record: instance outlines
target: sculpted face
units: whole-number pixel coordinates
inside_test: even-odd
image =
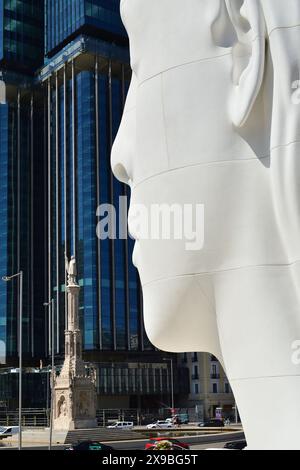
[[[231,96],[243,70],[250,64],[252,48],[248,45],[257,40],[258,23],[251,28],[246,18],[240,18],[240,35],[244,35],[245,41],[241,46],[224,1],[216,0],[190,0],[183,5],[181,0],[122,0],[121,5],[122,18],[129,35],[133,76],[121,126],[113,148],[112,167],[116,177],[131,185],[132,190],[131,205],[142,204],[150,211],[153,204],[193,204],[205,204],[204,248],[186,250],[186,240],[136,240],[134,262],[139,271],[143,288],[145,323],[149,339],[160,349],[175,351],[204,350],[213,352],[220,357],[220,353],[214,308],[210,301],[212,285],[205,272],[235,263],[234,255],[230,257],[230,245],[226,244],[227,235],[223,220],[230,217],[234,223],[234,214],[229,206],[232,202],[238,207],[239,201],[233,201],[231,193],[224,205],[223,194],[227,171],[233,171],[225,165],[216,175],[210,172],[211,165],[223,161],[253,158],[255,145],[261,145],[263,154],[267,154],[267,145],[262,141],[249,143],[234,132],[230,112]],[[222,221],[213,216],[216,207],[223,212]],[[224,238],[229,257],[224,261]],[[235,1],[238,12],[243,2]],[[257,127],[250,129],[249,141]],[[195,274],[202,275],[200,284]],[[133,236],[137,236],[128,222]],[[182,326],[183,318],[185,323],[184,332]],[[236,58],[233,64],[233,52]]]
[[[112,168],[117,178],[131,186],[131,207],[141,204],[150,212],[153,205],[189,205],[204,204],[204,245],[192,250],[186,249],[186,239],[140,239],[129,217],[129,228],[136,240],[134,262],[139,271],[143,288],[145,324],[149,338],[159,348],[172,351],[209,351],[221,358],[215,303],[215,283],[210,273],[231,270],[241,266],[266,264],[268,256],[264,244],[253,243],[254,232],[257,237],[266,240],[266,227],[260,224],[261,214],[265,214],[267,230],[275,233],[276,222],[264,170],[269,165],[270,141],[270,120],[272,101],[267,92],[258,99],[264,75],[269,73],[265,65],[265,20],[259,0],[150,0],[121,0],[122,18],[130,39],[131,62],[133,75],[122,122],[112,153]],[[276,261],[281,262],[281,241],[275,237],[269,241]],[[254,211],[251,196],[255,192],[262,202],[261,213]],[[253,179],[247,177],[255,164],[255,175]],[[242,229],[244,235],[240,241],[235,235]],[[270,1],[263,2],[268,10]]]
[[[125,0],[121,0],[121,12],[130,41],[133,76],[122,123],[112,152],[112,168],[116,177],[132,186],[129,227],[136,240],[134,261],[139,271],[143,288],[145,325],[150,341],[160,349],[176,352],[207,351],[218,357],[225,367],[242,419],[249,447],[255,449],[300,449],[299,434],[295,426],[300,417],[300,361],[291,355],[299,345],[300,325],[300,158],[300,66],[299,55],[300,33],[300,0]],[[189,207],[195,209],[198,203],[204,207],[204,225],[193,220],[197,239],[192,247],[174,231],[169,238],[142,235],[135,222],[135,208],[140,204],[149,215],[154,207],[163,207],[162,220],[171,222],[170,209]],[[285,407],[280,428],[274,409],[281,409],[284,401]],[[177,217],[173,228],[186,227]]]

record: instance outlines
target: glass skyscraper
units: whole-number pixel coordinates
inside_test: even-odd
[[[0,63],[2,68],[7,66],[11,69],[22,70],[27,73],[33,74],[36,68],[43,64],[43,47],[44,21],[44,4],[43,0],[0,0]]]
[[[117,212],[129,190],[114,178],[110,169],[110,153],[119,125],[130,80],[129,54],[126,34],[119,15],[119,0],[23,0],[0,0],[0,23],[2,60],[0,66],[0,178],[1,182],[0,207],[0,276],[24,270],[24,319],[23,326],[25,362],[29,365],[45,362],[51,352],[47,312],[42,303],[55,299],[55,351],[58,363],[63,358],[66,311],[65,293],[65,256],[75,255],[78,263],[78,279],[80,286],[80,313],[85,359],[98,365],[98,391],[107,406],[119,405],[134,406],[168,400],[171,385],[170,362],[164,360],[167,355],[155,350],[147,338],[143,324],[141,291],[137,272],[131,263],[132,239],[100,240],[96,237],[97,209],[100,204],[113,204]],[[0,338],[6,345],[7,363],[15,364],[17,358],[18,282],[0,284]],[[175,384],[184,383],[178,380],[175,367]]]
[[[43,330],[44,316],[39,307],[44,297],[40,261],[43,256],[43,223],[38,221],[42,213],[44,193],[39,183],[43,177],[43,153],[42,140],[37,139],[43,128],[41,124],[43,116],[40,104],[42,92],[35,84],[34,75],[36,69],[43,64],[44,46],[44,8],[42,0],[0,0],[0,178],[1,182],[0,205],[0,270],[1,276],[18,272],[22,269],[24,274],[23,315],[23,326],[24,356],[29,360],[37,354],[41,354],[44,346],[41,335],[37,333]],[[18,280],[5,284],[0,282],[0,341],[5,345],[8,362],[13,361],[17,353],[18,301]]]
[[[46,3],[46,28],[45,32],[46,44],[46,54],[51,55],[79,34],[85,34],[113,42],[117,42],[126,45],[126,32],[120,19],[119,8],[119,0],[52,0]]]

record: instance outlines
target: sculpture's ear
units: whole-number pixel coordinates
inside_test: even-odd
[[[241,128],[247,120],[260,91],[264,75],[265,57],[266,32],[264,16],[259,0],[225,0],[229,16],[235,29],[238,41],[235,47],[243,54],[246,50],[250,56],[249,60],[244,68],[240,72],[234,86],[234,91],[231,106],[231,117],[234,125]],[[234,60],[239,60],[238,57],[242,54],[238,53],[233,53]]]

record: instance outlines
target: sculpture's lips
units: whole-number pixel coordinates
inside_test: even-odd
[[[134,247],[132,257],[132,262],[135,267],[138,268],[139,257],[140,249],[140,245],[138,241],[136,241]]]
[[[128,219],[128,231],[131,237],[135,240],[139,240],[138,226],[137,225],[135,222],[135,219],[131,208],[129,208]]]

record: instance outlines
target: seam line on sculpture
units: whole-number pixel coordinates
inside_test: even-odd
[[[183,67],[201,62],[210,61],[216,59],[223,58],[228,56],[232,56],[232,51],[226,53],[214,56],[198,59],[171,66],[152,75],[139,82],[138,86],[142,86],[145,82],[150,80],[160,75],[170,71],[174,69]],[[265,35],[259,34],[257,34],[250,42],[253,44],[259,38],[265,39]],[[239,57],[246,57],[250,54],[248,53],[244,54]]]
[[[275,27],[268,33],[268,37],[270,37],[273,33],[274,32],[277,30],[287,29],[291,29],[296,28],[300,26],[300,24],[295,24],[297,25],[287,26],[281,26]]]
[[[257,380],[268,379],[277,378],[281,378],[296,377],[300,377],[300,374],[284,374],[282,375],[278,375],[262,376],[258,376],[242,378],[231,378],[230,381],[235,382],[233,381],[238,381]]]
[[[197,59],[193,61],[186,62],[184,63],[171,66],[152,75],[144,79],[140,82],[138,84],[139,87],[145,83],[146,82],[158,76],[171,70],[189,65],[195,64],[199,62],[203,62],[226,57],[232,55],[231,51],[228,53],[217,56],[204,58],[202,59]]]
[[[170,168],[170,159],[168,143],[166,128],[166,119],[165,110],[163,88],[163,74],[161,74],[161,81],[160,85],[161,89],[161,99],[162,111],[163,125],[163,129],[165,141],[166,150],[167,158],[167,172]]]
[[[143,287],[146,287],[150,285],[154,284],[158,282],[189,277],[203,276],[208,275],[212,275],[241,270],[259,268],[269,268],[286,267],[290,267],[300,263],[300,260],[296,260],[296,261],[289,263],[270,264],[252,265],[235,267],[218,270],[203,272],[187,274],[178,274],[178,275],[161,278],[156,279],[142,284]]]
[[[300,140],[296,140],[292,141],[288,143],[278,145],[271,148],[271,152],[279,148],[286,147],[287,147],[294,144],[300,143]]]
[[[136,188],[140,185],[152,179],[153,178],[161,176],[169,172],[174,172],[182,170],[186,168],[194,168],[200,166],[206,166],[232,163],[237,164],[244,162],[258,161],[261,160],[266,159],[271,157],[271,153],[260,157],[256,156],[243,159],[235,159],[225,160],[206,162],[201,162],[193,164],[182,166],[161,171],[139,181],[136,184],[132,185],[132,189]],[[288,147],[294,144],[299,144],[300,140],[296,140],[289,143],[275,146],[270,149],[270,153],[280,148]]]
[[[265,155],[267,156],[257,157],[251,157],[246,159],[228,160],[219,161],[203,162],[182,166],[161,171],[139,181],[135,184],[134,184],[132,188],[134,189],[145,182],[149,181],[153,178],[158,177],[170,172],[174,172],[186,169],[187,168],[195,168],[201,166],[206,166],[222,164],[235,163],[246,162],[268,158],[271,156],[269,155]]]

